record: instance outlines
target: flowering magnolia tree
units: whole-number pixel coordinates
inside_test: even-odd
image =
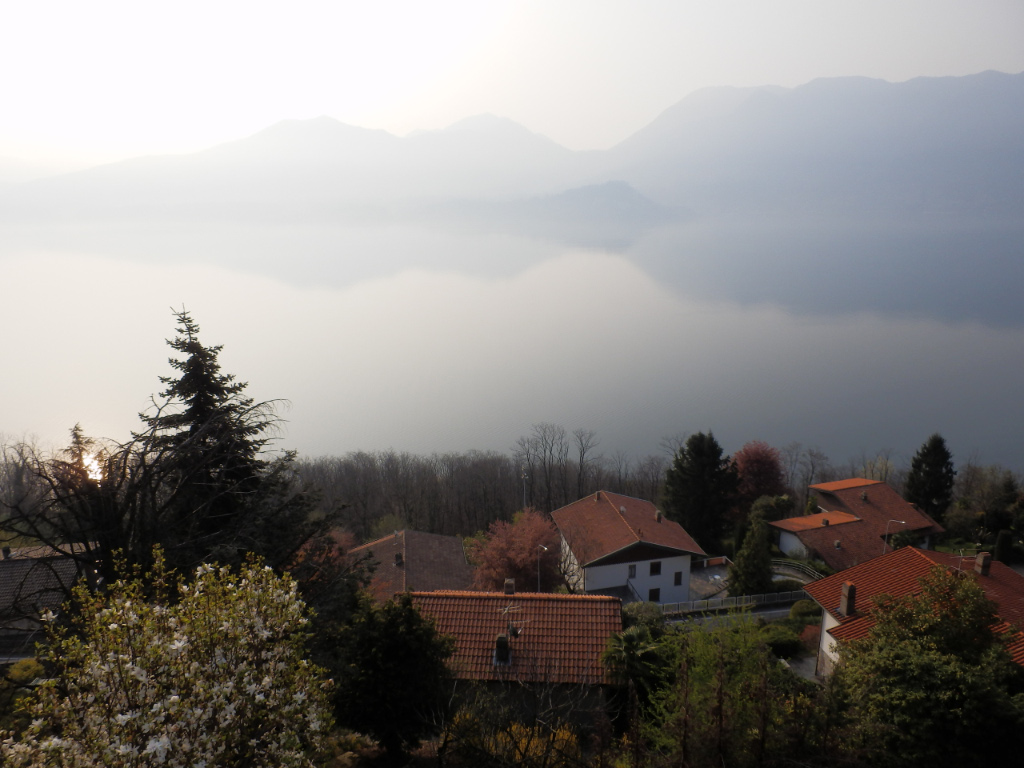
[[[75,594],[82,608],[70,629],[53,629],[46,655],[57,675],[39,688],[27,709],[34,720],[19,739],[7,738],[1,749],[6,762],[18,766],[307,766],[331,727],[327,686],[316,668],[302,658],[307,619],[294,582],[255,562],[247,563],[236,576],[226,568],[200,566],[191,584],[170,577],[158,553],[152,574],[113,584],[105,595],[94,595],[81,588]]]

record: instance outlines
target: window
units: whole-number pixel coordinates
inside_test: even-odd
[[[682,586],[682,572],[674,572],[674,586]]]
[[[649,594],[648,599],[649,602],[660,602],[660,588],[654,588],[649,590]]]
[[[661,574],[661,565],[662,565],[660,561],[650,562],[650,576],[657,576]]]
[[[636,564],[630,564],[628,567],[628,578],[633,579],[631,578],[636,578]]]

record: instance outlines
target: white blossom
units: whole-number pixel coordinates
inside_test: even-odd
[[[227,569],[206,567],[197,570],[193,588],[180,587],[177,600],[147,604],[141,584],[113,583],[104,604],[89,603],[73,633],[52,626],[49,659],[60,675],[36,690],[27,709],[34,720],[19,741],[9,736],[0,745],[0,758],[12,768],[49,764],[80,768],[96,766],[162,766],[206,768],[228,758],[226,750],[240,737],[253,742],[254,768],[310,768],[304,750],[319,743],[330,724],[327,688],[315,668],[302,659],[296,633],[301,630],[305,610],[291,581],[261,567],[247,567],[236,577]]]

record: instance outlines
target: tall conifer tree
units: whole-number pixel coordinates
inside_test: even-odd
[[[935,519],[941,521],[952,500],[955,472],[951,455],[942,436],[937,433],[930,436],[913,458],[905,489],[906,498]]]
[[[711,432],[692,434],[677,452],[666,475],[664,506],[668,515],[683,526],[703,549],[708,550],[720,547],[722,535],[725,530],[738,483],[735,467]]]

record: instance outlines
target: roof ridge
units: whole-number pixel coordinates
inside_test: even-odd
[[[599,602],[620,601],[620,598],[604,595],[598,595],[567,593],[552,593],[518,592],[510,595],[500,591],[450,590],[421,591],[413,590],[408,593],[413,596],[433,596],[479,598],[483,597],[488,598],[524,599],[535,600],[544,599],[560,601],[595,601]]]
[[[609,496],[614,495],[622,498],[634,500],[654,504],[648,500],[641,497],[637,497],[617,492],[613,492],[607,491],[602,489],[601,492]]]
[[[630,524],[622,513],[622,507],[613,504],[612,506],[615,513],[622,521],[630,532],[633,535],[637,542],[643,542],[642,537],[638,531],[634,530]],[[607,499],[608,503],[611,503],[611,499]],[[630,497],[622,497],[625,498],[632,498]]]
[[[364,543],[352,548],[352,551],[376,544],[391,538],[395,538],[398,534],[402,534],[403,542],[404,547],[405,534],[408,529],[400,529],[402,530],[397,530],[390,534],[388,534],[372,541]]]

